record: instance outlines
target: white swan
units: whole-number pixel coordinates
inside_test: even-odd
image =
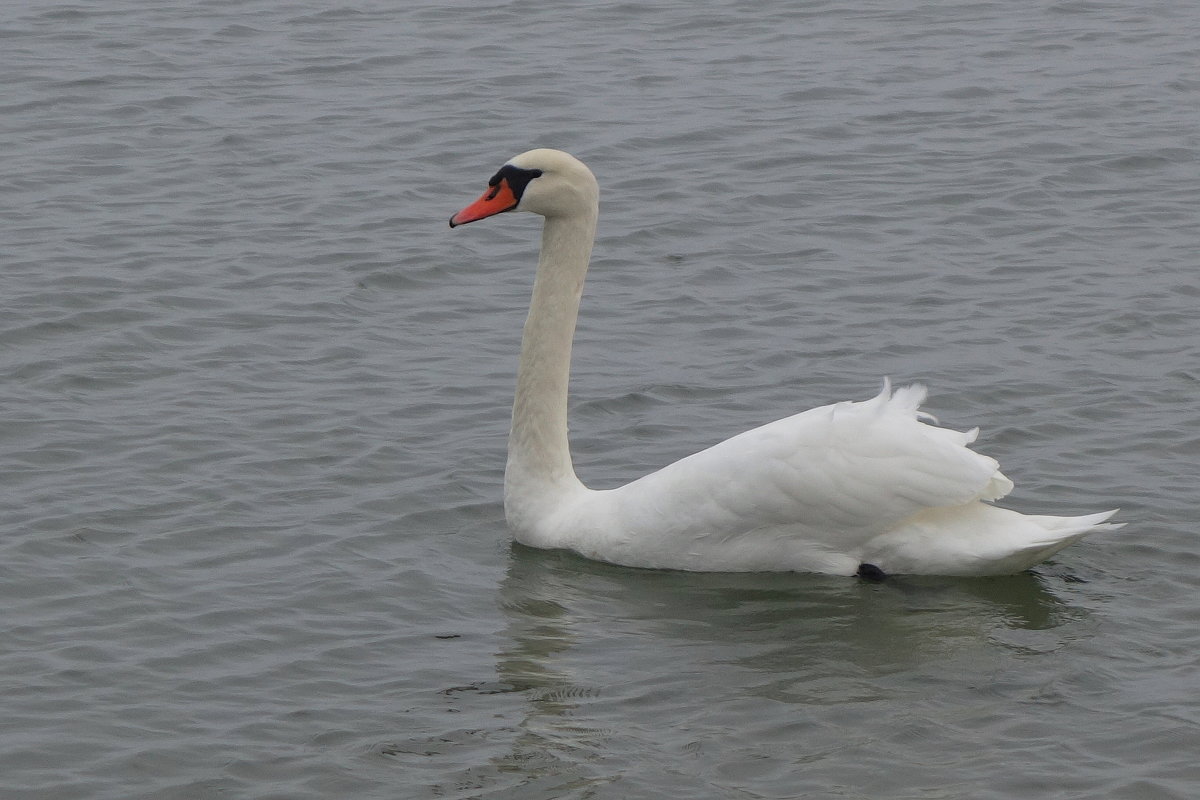
[[[926,392],[919,384],[892,392],[888,383],[874,399],[823,406],[753,429],[616,489],[599,491],[586,488],[574,473],[567,437],[567,400],[571,345],[597,221],[599,185],[585,164],[561,151],[537,148],[513,158],[492,177],[484,196],[450,218],[451,228],[509,210],[531,211],[545,217],[541,251],[522,342],[505,477],[504,507],[516,540],[535,547],[568,549],[590,558],[627,566],[705,571],[803,571],[876,577],[889,573],[961,575],[1007,574],[1027,569],[1098,527],[1116,511],[1074,517],[1028,516],[987,504],[1013,488],[994,460],[968,449],[978,430],[963,433],[923,424],[918,408]]]

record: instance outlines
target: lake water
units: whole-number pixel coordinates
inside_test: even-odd
[[[3,378],[0,460],[0,787],[16,800],[407,798],[722,798],[1195,798],[1200,780],[1200,38],[1200,6],[1188,0],[988,2],[350,2],[259,0],[113,3],[8,3],[0,13],[0,374]],[[571,435],[581,478],[611,487],[751,426],[818,404],[873,396],[883,378],[929,383],[929,410],[952,428],[982,427],[978,449],[998,458],[1018,488],[1003,504],[1029,513],[1076,514],[1120,506],[1125,528],[1072,546],[1032,573],[999,579],[897,579],[879,584],[810,575],[698,575],[617,568],[511,545],[503,523],[501,484],[516,354],[537,248],[537,219],[515,214],[451,232],[445,223],[508,157],[536,145],[564,148],[586,160],[602,182],[601,226],[575,348]]]

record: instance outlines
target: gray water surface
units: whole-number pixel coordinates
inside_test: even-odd
[[[0,13],[0,403],[0,609],[0,788],[19,800],[215,798],[1194,798],[1200,783],[1200,517],[1195,506],[1200,460],[1200,6],[1190,2],[744,3],[177,2],[9,3]],[[884,376],[931,386],[929,410],[950,428],[982,427],[979,444],[1018,484],[1004,504],[1029,513],[1081,514],[1119,506],[1126,529],[1078,543],[1032,573],[986,580],[902,579],[878,585],[811,575],[697,575],[618,568],[510,545],[499,500],[513,377],[537,243],[537,219],[511,214],[451,233],[445,223],[508,157],[536,145],[565,148],[589,162],[603,186],[601,226],[575,348],[571,431],[579,473],[591,486],[614,486],[751,426],[818,404],[873,396]]]

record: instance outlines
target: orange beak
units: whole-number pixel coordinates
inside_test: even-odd
[[[515,208],[519,201],[513,192],[506,179],[500,177],[496,184],[492,186],[477,200],[452,216],[449,222],[451,228],[491,216]]]

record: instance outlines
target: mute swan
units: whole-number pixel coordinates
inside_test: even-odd
[[[569,549],[589,558],[627,566],[702,571],[801,571],[873,577],[891,573],[974,575],[1017,573],[1043,560],[1092,530],[1119,526],[1101,524],[1116,511],[1074,517],[1028,516],[987,504],[1013,488],[994,460],[967,448],[978,431],[958,432],[925,424],[918,409],[927,392],[920,384],[892,391],[888,382],[874,399],[820,407],[752,429],[614,490],[590,490],[577,478],[570,457],[567,432],[567,395],[572,340],[598,216],[598,185],[591,171],[572,155],[551,149],[535,149],[513,158],[492,177],[483,196],[450,218],[451,228],[510,210],[529,211],[545,217],[531,304],[523,333],[505,476],[504,504],[507,521],[517,540],[533,547]]]

